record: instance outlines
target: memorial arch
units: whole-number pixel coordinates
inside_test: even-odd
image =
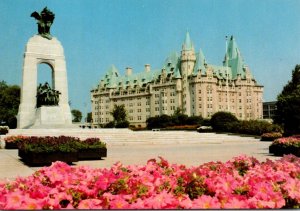
[[[72,118],[68,101],[68,89],[66,65],[63,47],[59,41],[54,37],[50,40],[38,35],[34,35],[27,43],[24,55],[23,72],[21,91],[21,100],[17,117],[18,121],[18,128],[42,127],[45,126],[59,126],[63,127],[72,124]],[[60,92],[59,101],[59,105],[47,108],[42,108],[40,109],[36,108],[37,100],[36,101],[37,89],[37,72],[39,64],[48,64],[52,70],[52,87]],[[46,109],[48,111],[42,111]]]

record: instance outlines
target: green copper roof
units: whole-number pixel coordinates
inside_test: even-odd
[[[173,73],[173,77],[177,78],[181,78],[180,69],[180,57],[177,52],[172,52],[167,58],[165,61],[165,63],[163,65],[163,69],[165,69],[167,74]]]
[[[181,75],[181,56],[176,52],[172,52],[164,61],[159,69],[152,70],[148,71],[143,70],[136,73],[132,73],[130,76],[126,75],[120,76],[120,75],[116,67],[113,65],[107,70],[105,75],[102,79],[100,84],[104,85],[104,87],[111,88],[122,88],[126,89],[127,86],[133,87],[137,86],[144,87],[147,83],[152,82],[158,79],[163,73],[167,74],[167,77],[178,79],[182,78]],[[223,66],[214,65],[208,64],[204,55],[201,49],[196,54],[196,60],[194,68],[192,72],[193,76],[196,76],[201,70],[201,75],[206,75],[206,68],[213,68],[213,75],[219,79],[226,80],[228,75],[228,79],[233,80],[240,76],[245,80],[246,72],[246,66],[240,52],[236,42],[233,36],[230,37],[226,51]],[[189,32],[187,32],[186,35],[182,50],[194,50],[194,48],[190,38]]]
[[[183,49],[186,50],[193,50],[193,45],[190,38],[189,32],[187,31],[185,39],[183,46]]]
[[[225,56],[224,66],[228,65],[228,67],[230,67],[232,71],[232,75],[233,79],[237,78],[238,75],[241,75],[242,78],[245,78],[245,73],[244,68],[245,64],[243,59],[240,53],[239,49],[235,40],[233,36],[231,36],[231,37],[228,44],[227,50]]]
[[[117,78],[119,75],[119,73],[117,69],[113,64],[107,71],[105,77],[105,79],[104,79],[106,83],[108,88],[115,88],[117,86],[116,81],[117,83]]]
[[[196,55],[196,62],[194,67],[193,74],[195,76],[197,75],[199,70],[202,70],[202,73],[204,73],[205,69],[206,60],[204,55],[202,51],[202,49],[200,49],[200,50]]]

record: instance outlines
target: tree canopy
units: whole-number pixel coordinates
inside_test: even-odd
[[[92,116],[92,112],[88,112],[90,113],[87,113],[87,118],[86,122],[91,123],[93,121]]]
[[[111,113],[112,117],[113,116],[115,122],[119,123],[120,122],[126,121],[127,119],[127,115],[126,111],[125,106],[124,104],[120,105],[114,105],[114,108],[112,112]]]
[[[9,85],[4,81],[0,81],[0,125],[6,125],[10,127],[11,128],[16,128],[17,124],[17,122],[16,115],[17,115],[20,102],[20,87],[16,85]]]
[[[123,128],[127,128],[129,125],[129,121],[127,119],[127,114],[124,103],[121,105],[114,105],[114,109],[111,113],[112,117],[113,115],[114,121],[108,123],[105,127],[110,127]]]
[[[285,134],[287,135],[298,134],[300,133],[300,65],[296,65],[294,70],[292,72],[292,78],[284,87],[282,91],[277,97],[277,104],[276,102],[277,109],[276,114],[274,118],[274,122],[282,125],[284,129]]]
[[[73,118],[72,122],[81,122],[82,116],[82,115],[81,111],[77,110],[78,109],[74,109],[71,111]]]
[[[229,112],[225,112],[221,111],[216,113],[211,117],[211,118],[210,122],[212,127],[215,131],[222,131],[226,130],[228,124],[232,124],[234,122],[238,122],[238,121],[237,117],[233,114]]]

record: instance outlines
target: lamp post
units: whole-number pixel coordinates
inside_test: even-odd
[[[225,39],[226,37],[226,56],[225,60],[226,58],[225,64],[226,62],[226,89],[227,105],[227,109],[228,113],[230,111],[229,104],[229,92],[228,77],[228,60],[227,55],[228,57],[227,52],[228,48],[227,39],[228,38],[226,35]]]

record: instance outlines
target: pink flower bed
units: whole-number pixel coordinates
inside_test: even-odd
[[[187,167],[183,165],[170,164],[162,158],[158,161],[154,159],[149,160],[146,165],[136,165],[124,166],[120,163],[116,163],[109,169],[95,169],[85,166],[73,167],[61,162],[55,162],[49,167],[45,167],[37,171],[31,176],[18,178],[14,181],[0,183],[0,209],[81,209],[166,209],[215,208],[300,208],[300,158],[289,155],[275,161],[268,160],[261,163],[253,157],[240,156],[224,163],[220,162],[211,162],[195,167]]]
[[[281,138],[277,139],[272,142],[272,145],[276,145],[289,146],[300,147],[300,136],[291,136],[289,137]]]

